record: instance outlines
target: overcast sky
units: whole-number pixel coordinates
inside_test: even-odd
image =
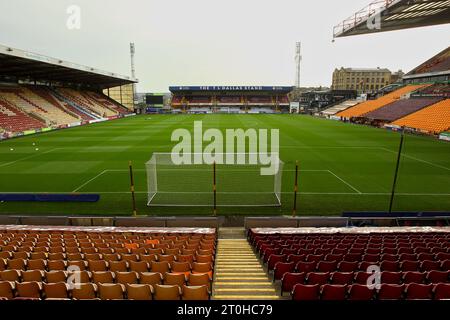
[[[135,0],[2,0],[0,4],[0,44],[6,45],[130,76],[129,42],[136,42],[136,68],[139,92],[167,92],[170,85],[293,85],[295,74],[294,50],[296,41],[302,41],[302,86],[330,85],[332,73],[335,67],[386,67],[392,70],[402,69],[407,71],[449,46],[450,25],[445,25],[337,39],[332,43],[332,27],[368,4],[370,0]],[[71,31],[65,26],[69,16],[66,12],[69,5],[78,5],[81,9],[81,29]]]

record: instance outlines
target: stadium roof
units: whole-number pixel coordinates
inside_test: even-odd
[[[0,45],[0,79],[4,81],[18,81],[57,82],[65,84],[70,84],[81,85],[100,88],[108,88],[127,84],[136,83],[137,79],[108,72],[85,66],[38,54]]]
[[[450,46],[420,65],[409,72],[402,79],[412,79],[432,77],[450,75]]]
[[[340,37],[404,29],[450,23],[450,0],[375,0],[366,7],[357,12],[333,28],[333,37]]]
[[[287,93],[292,91],[294,87],[290,86],[172,86],[168,88],[172,93],[179,92],[236,92],[272,92]]]

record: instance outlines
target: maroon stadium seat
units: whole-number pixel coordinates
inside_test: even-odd
[[[317,284],[313,285],[296,284],[293,289],[292,294],[293,301],[294,300],[319,300],[320,298],[320,285]]]
[[[284,292],[291,292],[296,284],[304,284],[305,280],[305,273],[294,273],[288,272],[283,275],[283,276],[281,280],[281,291]]]
[[[345,285],[330,284],[326,284],[321,287],[321,299],[324,300],[344,300],[346,297],[346,292],[347,286]]]

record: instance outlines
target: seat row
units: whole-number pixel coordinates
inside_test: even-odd
[[[158,240],[146,240],[142,243],[134,242],[92,242],[88,241],[84,242],[69,241],[61,242],[54,241],[50,242],[44,241],[46,242],[21,241],[17,240],[9,241],[0,240],[0,250],[3,251],[9,250],[16,251],[20,248],[29,248],[30,251],[34,251],[38,250],[43,251],[48,251],[59,248],[65,252],[66,248],[89,248],[91,247],[99,249],[109,248],[116,249],[120,249],[125,248],[130,250],[143,248],[148,249],[165,249],[176,248],[181,249],[185,248],[190,249],[195,249],[199,248],[204,249],[215,249],[215,240],[204,240],[186,241],[182,240],[176,242],[169,240],[162,242]]]
[[[329,284],[321,285],[317,284],[313,285],[296,284],[291,292],[293,300],[382,300],[397,300],[406,299],[410,300],[423,299],[450,299],[450,284],[446,283],[432,284],[425,284],[411,283],[406,285],[388,284],[381,284],[379,288],[371,288],[366,285],[357,284],[351,285],[341,285]]]
[[[428,253],[412,254],[407,253],[399,254],[370,254],[352,253],[344,254],[340,253],[328,254],[308,254],[304,253],[296,254],[284,251],[279,254],[270,250],[267,250],[262,257],[263,263],[272,263],[280,261],[284,262],[295,261],[293,262],[304,261],[308,262],[315,261],[313,262],[325,261],[351,261],[374,262],[397,262],[397,263],[408,260],[409,261],[441,261],[450,260],[450,253],[441,253],[432,254]]]
[[[392,233],[380,233],[380,232],[368,234],[309,234],[297,234],[293,233],[283,234],[270,234],[258,233],[250,230],[249,235],[249,239],[251,243],[268,240],[271,241],[300,241],[305,240],[311,242],[316,241],[341,243],[366,242],[374,242],[378,243],[387,242],[403,241],[407,240],[410,241],[425,240],[423,241],[437,240],[441,241],[450,239],[450,234],[442,232],[418,232],[410,233],[406,232]]]
[[[78,271],[74,272],[60,271],[51,271],[31,270],[27,271],[13,270],[8,270],[0,273],[0,281],[19,282],[17,283],[28,282],[37,282],[50,283],[65,282],[70,284],[79,283],[110,283],[131,284],[148,284],[153,285],[157,284],[176,285],[181,286],[185,284],[190,285],[205,285],[211,289],[212,277],[207,273],[195,273],[189,272],[185,273],[167,272],[163,274],[158,272],[126,272],[96,271],[92,272],[88,271]]]
[[[112,261],[98,260],[72,260],[68,261],[62,260],[48,260],[38,259],[34,260],[14,259],[10,260],[0,259],[0,270],[22,270],[20,271],[31,270],[53,271],[62,270],[78,270],[101,271],[138,271],[143,272],[147,271],[162,272],[162,273],[171,271],[176,272],[195,272],[212,273],[213,267],[212,261],[202,262],[195,262],[191,263],[186,261],[184,262],[170,261],[143,260],[139,261],[129,260]]]
[[[210,250],[201,250],[195,251],[186,249],[181,252],[166,252],[164,255],[161,250],[150,253],[131,254],[127,253],[73,253],[56,253],[34,252],[30,253],[21,251],[17,252],[5,251],[0,252],[0,259],[13,260],[13,259],[34,260],[68,260],[66,261],[75,260],[97,260],[118,261],[122,260],[129,261],[166,261],[171,262],[175,261],[204,262],[212,262],[214,259],[214,251]]]
[[[423,245],[432,244],[439,244],[448,242],[449,239],[446,237],[439,238],[421,239],[397,239],[393,240],[381,239],[336,239],[291,239],[278,239],[260,238],[256,237],[252,242],[255,246],[264,243],[271,243],[277,245],[305,245],[309,244],[316,245],[343,245],[347,246],[358,245],[367,246],[373,245],[392,246],[408,244],[414,245],[425,244]]]
[[[162,237],[142,236],[137,235],[131,236],[118,236],[104,237],[100,236],[96,237],[90,236],[61,236],[61,234],[56,234],[58,235],[53,237],[51,236],[33,235],[27,234],[0,234],[0,241],[43,242],[78,242],[107,243],[146,243],[150,241],[157,243],[164,243],[179,242],[183,241],[187,242],[202,241],[216,241],[216,236],[172,236],[168,237],[160,236]]]
[[[117,249],[106,248],[102,249],[90,248],[81,248],[81,250],[76,247],[74,248],[67,248],[64,250],[53,248],[54,250],[45,251],[43,250],[37,250],[33,251],[25,249],[21,250],[8,250],[0,251],[0,258],[7,259],[13,258],[34,259],[47,259],[51,260],[60,259],[68,259],[72,256],[79,256],[83,257],[86,255],[99,255],[107,257],[109,256],[146,255],[213,255],[216,251],[213,249],[148,249],[143,248],[135,249],[129,249],[125,248]]]
[[[138,300],[177,300],[181,299],[186,300],[208,300],[210,297],[210,291],[206,285],[196,286],[161,285],[137,284],[101,283],[96,284],[92,283],[83,283],[71,286],[64,282],[53,283],[27,282],[20,283],[16,282],[6,282],[4,281],[0,283],[0,298],[13,299],[75,299],[79,300],[90,299],[113,300],[123,299]]]
[[[5,237],[22,237],[45,238],[84,239],[134,239],[132,240],[142,239],[177,240],[184,239],[182,240],[193,239],[214,239],[216,238],[215,234],[203,233],[179,233],[175,232],[163,233],[152,232],[148,233],[138,232],[140,233],[120,232],[100,232],[88,231],[68,230],[42,231],[0,230],[0,238]]]
[[[288,272],[284,273],[281,278],[281,292],[290,292],[296,284],[320,284],[318,285],[329,284],[343,285],[358,284],[366,285],[377,282],[387,284],[399,284],[418,283],[425,284],[450,283],[450,271],[440,271],[418,272],[411,271],[409,272],[386,272],[386,271],[377,273],[357,271],[359,272],[297,272],[299,273]]]
[[[415,247],[407,244],[398,247],[364,246],[359,246],[355,245],[351,246],[333,245],[328,244],[326,245],[281,245],[267,244],[263,243],[255,249],[263,256],[268,250],[272,253],[285,253],[308,254],[342,254],[346,253],[373,254],[400,254],[407,253],[412,254],[427,253],[431,254],[440,253],[450,253],[450,244],[444,244],[437,246],[419,246]]]
[[[419,271],[423,272],[434,271],[450,271],[450,260],[441,261],[409,261],[407,260],[399,262],[393,261],[382,261],[382,263],[362,261],[364,262],[350,261],[343,261],[339,262],[335,261],[321,261],[317,262],[313,261],[309,262],[301,261],[296,262],[292,261],[288,262],[276,262],[274,265],[270,259],[268,266],[269,273],[273,270],[275,280],[280,278],[284,272],[331,272],[335,271],[346,272],[353,272],[360,271],[365,272],[371,268],[378,268],[382,271],[398,272]]]

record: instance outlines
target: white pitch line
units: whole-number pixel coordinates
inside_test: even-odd
[[[0,167],[8,166],[9,165],[25,160],[35,157],[45,154],[49,153],[58,149],[61,149],[60,148],[56,148],[43,152],[27,156],[13,161],[1,164],[0,163]]]
[[[345,184],[355,191],[359,194],[361,194],[363,193],[349,183],[347,182],[343,179],[334,173],[330,170],[327,170],[327,171],[338,179]]]
[[[280,148],[302,149],[374,149],[381,148],[378,146],[298,146],[290,145],[286,145],[284,146],[280,146]]]
[[[413,160],[425,163],[435,167],[450,171],[450,168],[433,163],[422,159],[417,158],[412,156],[406,155],[402,153],[402,157],[408,158]],[[397,154],[397,152],[389,149],[387,148],[382,147],[380,149],[393,153]]]
[[[255,172],[259,170],[261,168],[266,167],[261,165],[262,166],[259,166],[253,170],[237,169],[226,169],[222,170],[219,168],[216,170],[219,172]],[[204,169],[190,169],[175,168],[171,169],[158,169],[158,171],[186,171],[203,172],[206,170]],[[299,172],[327,172],[330,170],[320,169],[307,169],[303,170],[299,170]],[[108,169],[104,171],[111,172],[129,172],[129,170],[121,169]],[[296,170],[292,169],[284,170],[283,168],[283,172],[296,172],[294,171]],[[133,169],[133,171],[141,171],[139,172],[148,171],[145,169]]]
[[[102,175],[108,171],[106,170],[104,170],[98,174],[84,183],[74,190],[71,192],[76,192],[88,184]]]
[[[337,195],[360,196],[390,196],[392,193],[358,193],[354,192],[350,193],[340,192],[299,192],[299,194],[308,195]],[[450,196],[450,193],[395,193],[396,196],[446,196],[444,197]],[[89,194],[129,194],[131,191],[98,191],[96,192],[91,191],[82,193]],[[49,192],[45,191],[29,192],[22,192],[0,192],[4,194],[15,194],[19,193],[24,194],[34,194],[38,193],[53,194],[57,194],[72,193],[70,192]],[[146,194],[149,192],[143,191],[135,191],[136,194]],[[280,192],[283,194],[292,194],[292,191]],[[160,193],[178,193],[176,192],[157,192]],[[192,194],[196,194],[201,192],[191,192]],[[227,193],[225,192],[218,192],[221,193]],[[207,193],[212,193],[210,192],[204,192]],[[183,193],[188,193],[187,191]]]

